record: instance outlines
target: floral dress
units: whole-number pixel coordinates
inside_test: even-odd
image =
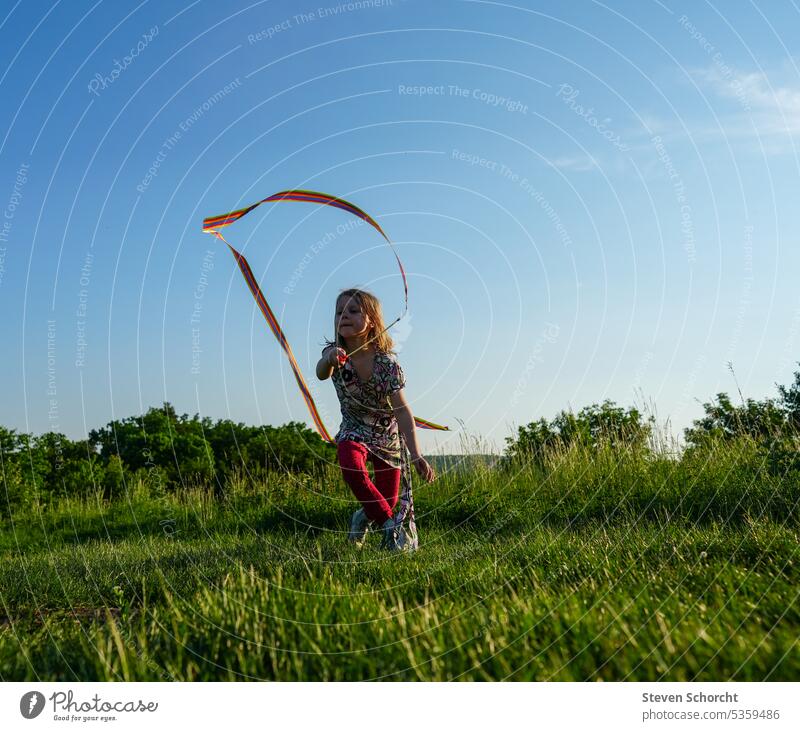
[[[398,543],[403,549],[412,551],[418,549],[418,537],[414,515],[410,462],[408,450],[392,408],[390,396],[405,387],[405,375],[393,354],[379,351],[375,353],[372,375],[366,382],[362,382],[349,357],[340,368],[334,370],[332,378],[341,407],[342,423],[334,439],[336,443],[347,440],[363,443],[369,451],[393,467],[401,469],[401,487],[400,506],[395,518],[398,534]]]
[[[401,468],[401,440],[398,424],[391,405],[390,396],[405,387],[405,375],[393,355],[379,351],[375,353],[372,376],[366,382],[362,381],[349,357],[339,369],[335,369],[332,378],[341,407],[342,423],[335,437],[336,443],[347,440],[363,443],[368,450],[395,468]]]

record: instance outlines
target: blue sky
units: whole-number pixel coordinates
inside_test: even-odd
[[[240,207],[287,187],[307,187],[346,197],[375,216],[395,243],[409,275],[410,314],[394,331],[414,413],[454,427],[452,434],[420,434],[424,451],[459,452],[465,434],[497,449],[521,423],[609,398],[626,405],[650,400],[676,433],[702,412],[699,401],[736,388],[726,364],[732,362],[744,395],[762,398],[791,378],[800,350],[798,155],[800,84],[796,27],[799,9],[792,3],[556,2],[207,2],[63,2],[14,4],[2,15],[0,141],[0,301],[3,311],[2,424],[26,432],[60,431],[71,436],[168,400],[181,412],[260,424],[310,421],[286,361],[221,242],[200,232],[203,217]],[[310,383],[329,430],[338,428],[338,406],[331,383],[317,383],[313,371],[323,338],[330,336],[336,292],[349,285],[367,286],[382,298],[387,319],[403,310],[401,281],[391,252],[368,226],[349,227],[346,213],[286,202],[263,206],[227,231],[227,238],[247,255]]]

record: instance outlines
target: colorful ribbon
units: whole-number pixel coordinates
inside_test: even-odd
[[[206,218],[203,222],[203,232],[213,234],[229,247],[259,308],[273,333],[286,354],[298,385],[316,427],[323,439],[330,443],[334,442],[321,419],[314,401],[287,340],[272,310],[262,292],[245,257],[227,242],[218,230],[237,221],[263,203],[288,200],[314,203],[333,206],[357,216],[375,228],[383,237],[392,249],[398,264],[403,280],[405,304],[404,312],[384,329],[384,331],[399,321],[408,310],[408,289],[406,275],[398,255],[391,241],[376,221],[364,211],[346,200],[318,192],[303,190],[287,190],[272,195],[250,206],[227,213]],[[437,430],[449,430],[449,428],[415,416],[414,420],[417,428]]]

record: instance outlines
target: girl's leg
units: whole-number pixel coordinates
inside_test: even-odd
[[[393,467],[370,452],[375,476],[374,482],[377,488],[389,507],[392,512],[398,500],[401,478],[401,469]]]
[[[337,454],[344,479],[358,500],[362,503],[366,517],[382,526],[392,515],[392,509],[374,483],[370,479],[366,465],[368,450],[364,445],[356,442],[346,440],[338,443],[337,448]]]

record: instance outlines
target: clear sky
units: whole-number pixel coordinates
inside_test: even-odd
[[[794,2],[494,2],[455,0],[198,2],[26,2],[4,3],[0,23],[0,134],[0,303],[2,307],[2,424],[24,432],[62,431],[71,437],[169,400],[179,412],[258,424],[311,423],[288,366],[223,244],[201,231],[202,218],[246,205],[284,188],[307,187],[346,197],[375,216],[395,243],[409,276],[410,314],[394,331],[414,413],[455,428],[451,434],[420,434],[424,451],[459,452],[465,436],[499,449],[520,424],[608,398],[626,406],[650,400],[677,433],[701,413],[700,403],[720,390],[735,392],[729,360],[745,395],[762,398],[790,379],[800,353],[798,136],[800,132],[800,73],[798,57],[800,10]],[[367,286],[381,297],[388,320],[402,311],[402,285],[392,252],[368,226],[349,227],[346,213],[297,203],[264,205],[225,233],[246,255],[280,320],[330,429],[338,428],[338,406],[332,384],[317,382],[313,372],[323,338],[331,336],[335,295],[343,286]]]

